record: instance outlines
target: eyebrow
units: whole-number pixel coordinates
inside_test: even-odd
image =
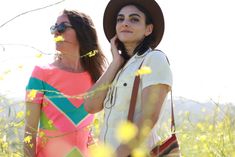
[[[129,17],[136,16],[141,17],[139,14],[135,13],[131,14],[130,13]],[[118,14],[117,18],[118,17],[121,16],[125,16],[122,14]]]

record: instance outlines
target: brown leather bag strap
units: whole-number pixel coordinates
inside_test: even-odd
[[[133,86],[131,98],[129,109],[128,118],[129,121],[133,122],[134,113],[136,104],[136,102],[138,91],[140,79],[140,78],[139,74],[138,76],[135,76],[134,84]]]
[[[171,96],[171,131],[174,132],[175,132],[175,126],[174,113],[173,104],[174,106],[173,101],[173,99],[172,88],[170,92]]]
[[[137,76],[135,76],[134,84],[133,86],[131,98],[129,109],[128,116],[128,120],[132,122],[133,122],[134,113],[135,109],[137,96],[139,87],[140,77],[138,74]],[[174,132],[175,132],[175,122],[174,117],[173,102],[172,90],[170,91],[171,95],[171,131]],[[140,65],[139,69],[141,68],[143,61],[142,62]]]
[[[130,103],[128,115],[128,120],[132,122],[133,122],[134,112],[135,111],[136,101],[138,93],[140,79],[140,75],[136,75],[134,81],[132,92]],[[143,59],[138,69],[140,69],[144,60],[145,59]]]

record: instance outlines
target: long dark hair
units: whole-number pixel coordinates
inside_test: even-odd
[[[80,48],[80,56],[84,56],[85,55],[89,52],[94,50],[98,50],[98,53],[91,57],[86,56],[81,58],[81,63],[85,71],[86,70],[91,75],[93,82],[97,81],[104,71],[106,66],[107,60],[102,51],[99,44],[98,40],[97,33],[92,20],[89,16],[84,13],[74,10],[68,10],[64,9],[63,14],[67,15],[68,18],[70,22],[76,33],[77,38]]]
[[[143,41],[138,45],[137,46],[134,51],[134,55],[136,53],[139,55],[141,55],[146,52],[146,50],[150,48],[154,49],[154,40],[152,32],[149,36],[145,37]],[[144,13],[146,21],[145,22],[146,25],[151,24],[153,24],[152,19],[148,11],[140,5],[134,3],[130,3],[124,6],[130,5],[133,5],[139,10]],[[130,58],[127,53],[124,45],[121,41],[119,44],[119,48],[121,52],[122,53],[124,58],[127,60]],[[123,5],[122,7],[124,7]]]

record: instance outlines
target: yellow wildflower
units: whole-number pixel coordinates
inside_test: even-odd
[[[141,149],[141,148],[137,148],[133,150],[131,154],[131,156],[136,157],[146,157],[146,153],[147,155],[146,150],[142,149],[144,148]]]
[[[45,132],[41,131],[39,133],[39,137],[41,138],[45,136]]]
[[[93,122],[94,126],[100,125],[99,124],[99,119],[95,118]]]
[[[98,52],[98,50],[93,50],[91,51],[90,51],[84,55],[81,56],[81,58],[86,57],[86,56],[91,57],[95,56]]]
[[[29,135],[25,137],[24,140],[25,143],[30,143],[32,139],[32,137],[33,136]]]
[[[234,157],[235,155],[235,150],[233,150],[234,151],[230,154]]]
[[[24,121],[20,121],[19,123],[14,123],[14,125],[13,123],[14,127],[19,127],[24,126]]]
[[[213,125],[209,125],[208,129],[210,130],[208,131],[213,131],[214,127]]]
[[[53,124],[53,121],[51,120],[49,120],[48,123],[51,128]]]
[[[10,145],[6,142],[2,144],[2,149],[4,150],[5,149],[6,150],[9,146]]]
[[[111,146],[103,144],[97,144],[99,145],[94,145],[89,147],[90,149],[90,151],[91,157],[106,157],[104,156],[111,157],[115,157],[115,155],[114,151]]]
[[[56,42],[60,42],[64,41],[64,40],[63,36],[58,36],[54,38],[55,43]]]
[[[142,69],[136,70],[138,71],[134,74],[138,76],[139,75],[150,74],[152,71],[150,67],[144,66],[142,67],[140,68]]]
[[[20,154],[15,154],[17,153],[13,154],[13,156],[11,157],[22,157],[22,155]]]
[[[29,100],[33,100],[36,96],[37,92],[37,90],[31,90],[27,96],[27,97]]]
[[[22,118],[24,115],[24,111],[20,111],[16,114],[16,118]]]
[[[199,138],[199,139],[202,143],[205,142],[206,142],[207,138],[207,136],[205,135],[201,135]]]
[[[119,122],[116,133],[116,138],[123,143],[127,143],[135,137],[137,133],[138,129],[134,124],[128,121],[122,121],[120,124]]]
[[[30,116],[31,112],[29,111],[27,111],[26,114],[26,116]]]
[[[95,50],[91,51],[88,53],[88,57],[92,57],[96,55],[98,52],[98,50]]]
[[[36,56],[36,58],[42,58],[43,56],[43,54],[39,53],[37,53]]]
[[[201,130],[204,130],[204,128],[203,124],[199,122],[199,124],[198,122],[196,126]]]

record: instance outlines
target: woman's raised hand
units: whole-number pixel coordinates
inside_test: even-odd
[[[116,34],[110,41],[111,46],[111,50],[113,58],[113,62],[118,65],[122,65],[124,62],[125,61],[123,57],[121,56],[117,47],[118,43],[118,39]]]

